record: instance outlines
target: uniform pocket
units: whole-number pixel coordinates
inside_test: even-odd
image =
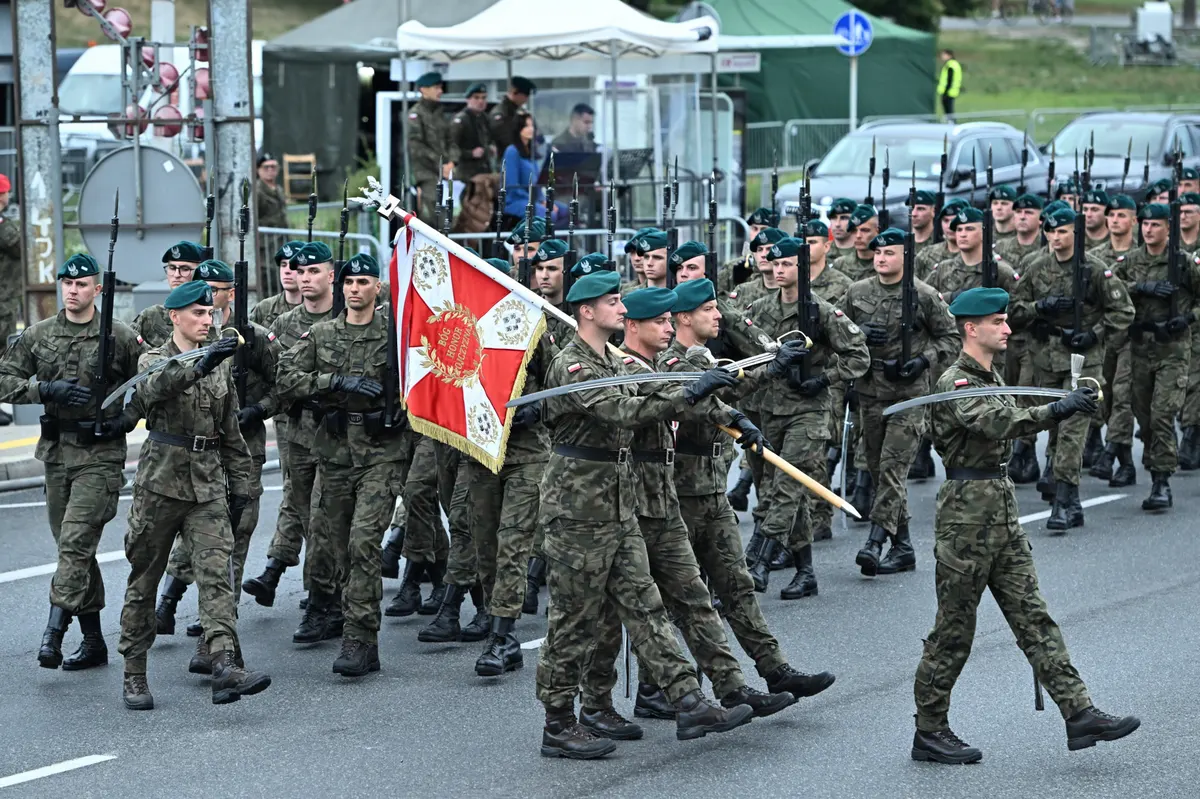
[[[954,575],[968,579],[974,576],[976,569],[976,564],[972,561],[959,556],[949,542],[937,541],[935,545],[935,558],[939,566],[943,566]]]

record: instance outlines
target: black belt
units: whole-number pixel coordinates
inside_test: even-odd
[[[644,450],[636,451],[629,448],[622,448],[614,450],[559,444],[554,447],[555,453],[564,457],[598,462],[625,463],[631,462],[673,464],[676,449],[656,450]]]
[[[696,442],[682,441],[677,441],[675,449],[677,454],[710,458],[719,458],[724,457],[726,442],[713,442],[706,444],[701,444]]]
[[[200,452],[219,449],[221,441],[220,437],[187,436],[171,434],[159,431],[151,430],[148,434],[149,440],[184,448],[194,452]]]
[[[995,469],[985,469],[958,467],[946,467],[947,480],[1000,480],[1008,477],[1007,465],[1004,464]]]

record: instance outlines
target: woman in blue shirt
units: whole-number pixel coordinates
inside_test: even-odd
[[[503,220],[503,230],[511,230],[524,219],[529,198],[529,186],[531,179],[537,184],[540,167],[536,145],[536,127],[532,115],[526,111],[520,111],[514,116],[512,139],[515,143],[508,146],[502,156],[506,177],[506,196]],[[535,216],[544,216],[545,204],[542,187],[534,185]]]

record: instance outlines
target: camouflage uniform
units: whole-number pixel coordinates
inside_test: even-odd
[[[951,251],[948,242],[942,241],[931,245],[917,252],[914,262],[915,266],[915,276],[920,280],[925,280],[935,265],[951,258],[957,254],[957,248]]]
[[[1029,345],[1029,336],[1027,331],[1015,327],[1008,340],[1008,347],[1004,354],[1003,365],[1005,382],[1009,385],[1032,386],[1035,382],[1032,356]],[[994,251],[1013,271],[1015,279],[1019,281],[1025,259],[1045,251],[1045,247],[1039,234],[1030,245],[1021,244],[1015,234],[996,243]],[[1036,437],[1030,436],[1018,438],[1036,456]],[[1018,399],[1018,405],[1032,407],[1035,398]],[[1109,401],[1109,391],[1105,390],[1105,402]],[[1014,325],[1010,319],[1010,326]]]
[[[411,452],[409,456],[411,463],[402,491],[406,521],[403,557],[415,564],[445,563],[448,559],[449,545],[446,531],[441,516],[437,451],[438,443],[423,435],[413,433],[410,444]]]
[[[835,380],[829,387],[830,407],[827,447],[840,452],[842,447],[843,429],[845,422],[845,408],[847,383]],[[852,281],[838,270],[829,268],[828,264],[811,282],[812,293],[834,306],[839,306]],[[814,502],[811,511],[812,527],[814,531],[831,528],[833,508],[828,502]],[[828,472],[829,463],[825,463],[825,482],[827,486],[833,475]],[[856,425],[856,431],[861,432],[861,426]]]
[[[718,278],[716,288],[717,294],[725,294],[732,291],[742,282],[746,280],[747,272],[752,278],[756,270],[754,254],[747,252],[741,256],[730,260],[721,265],[718,271]]]
[[[4,298],[0,302],[0,354],[7,349],[8,337],[15,333],[18,320],[21,315],[21,309],[25,279],[23,268],[21,244],[21,228],[19,219],[0,216],[0,282],[7,287]]]
[[[147,307],[135,317],[131,325],[134,331],[142,337],[148,347],[155,348],[162,346],[172,337],[173,327],[167,309],[160,304]]]
[[[371,400],[364,396],[331,391],[330,384],[335,375],[364,375],[388,386],[388,316],[378,310],[366,325],[349,325],[344,314],[315,324],[280,360],[276,389],[282,402],[316,397],[324,410],[323,422],[316,434],[313,450],[318,459],[322,488],[319,504],[326,535],[309,538],[314,548],[310,573],[312,601],[326,606],[336,601],[340,589],[345,620],[344,639],[376,645],[383,592],[380,555],[382,530],[386,527],[408,470],[409,432],[406,422],[384,429],[382,418],[383,399]]]
[[[1011,452],[1007,439],[1034,435],[1055,425],[1047,406],[1020,410],[1010,396],[998,395],[936,404],[931,408],[932,436],[949,474],[959,468],[996,471],[996,479],[946,479],[938,492],[935,521],[936,584],[938,607],[935,625],[926,638],[914,685],[918,730],[947,730],[951,691],[968,658],[975,635],[977,609],[984,589],[988,588],[1015,635],[1019,645],[1065,719],[1091,705],[1087,689],[1070,660],[1061,631],[1050,615],[1039,589],[1030,544],[1018,521],[1019,514],[1013,482],[999,475]],[[1005,385],[999,374],[964,353],[941,377],[935,391]]]
[[[423,98],[410,109],[408,120],[409,130],[408,139],[411,180],[418,190],[420,197],[419,217],[429,225],[435,224],[439,182],[442,177],[439,166],[450,161],[452,147],[449,124],[438,101]]]
[[[265,328],[270,328],[275,320],[287,312],[299,306],[287,302],[285,293],[281,292],[256,303],[249,315],[250,321]]]
[[[44,419],[58,430],[56,435],[40,437],[34,456],[44,463],[47,507],[50,527],[58,552],[58,564],[50,585],[50,603],[76,616],[100,611],[105,605],[103,580],[95,555],[105,524],[115,516],[126,455],[125,436],[101,442],[88,442],[98,403],[105,398],[94,394],[90,403],[81,407],[46,405]],[[83,386],[94,386],[100,345],[100,309],[85,326],[68,322],[65,310],[26,329],[0,361],[0,401],[27,404],[42,404],[38,382],[74,378]],[[139,337],[126,325],[113,321],[114,349],[109,373],[110,389],[124,382],[138,372],[138,359],[145,348]],[[108,419],[119,415],[117,407],[106,412]],[[90,428],[86,434],[78,432],[81,424]]]
[[[506,95],[489,110],[488,118],[491,140],[495,143],[498,153],[502,155],[507,146],[514,143],[512,128],[513,120],[522,107],[517,105]]]
[[[933,235],[931,235],[922,241],[914,241],[916,255],[918,256],[927,249],[937,245],[937,243],[934,239]]]
[[[489,128],[486,112],[475,112],[465,108],[452,118],[450,127],[451,151],[450,158],[455,164],[455,179],[468,183],[476,175],[492,172],[491,157],[492,138]],[[484,150],[482,157],[477,158],[471,153],[481,146]]]
[[[255,216],[258,228],[288,228],[287,207],[287,199],[280,185],[269,186],[262,179],[256,179],[254,192]],[[265,234],[259,234],[257,249],[258,264],[273,263],[272,237]]]
[[[857,251],[853,244],[853,238],[852,235],[850,239],[851,243],[848,247],[843,247],[837,244],[836,240],[832,240],[830,250],[827,254],[827,263],[831,265],[842,257],[855,256]]]
[[[459,451],[448,445],[438,442],[436,446],[436,455],[439,478],[438,488],[441,505],[446,509],[450,530],[450,542],[447,560],[445,583],[469,588],[479,581],[477,554],[472,535],[467,499],[468,493],[467,458],[462,457]]]
[[[251,465],[249,452],[237,423],[237,399],[229,361],[223,362],[210,374],[202,377],[192,364],[175,361],[140,384],[136,392],[147,411],[146,426],[151,435],[141,449],[124,547],[131,567],[121,618],[121,636],[118,650],[125,658],[125,673],[145,674],[147,653],[156,635],[155,598],[177,532],[191,545],[192,568],[198,587],[200,620],[210,652],[240,651],[236,630],[236,599],[231,578],[233,539],[227,495],[249,498]],[[180,352],[173,340],[140,356],[140,370]],[[193,441],[190,447],[155,439],[156,433]],[[193,452],[199,440],[205,441],[202,452]]]
[[[842,256],[830,264],[833,268],[845,275],[853,282],[875,275],[873,254],[865,259],[858,256],[856,249],[848,255]]]
[[[1132,445],[1134,433],[1134,417],[1132,409],[1132,368],[1129,341],[1123,341],[1120,345],[1106,347],[1103,369],[1103,399],[1100,410],[1101,417],[1107,426],[1105,442],[1120,445]],[[1122,263],[1130,251],[1116,252],[1109,238],[1102,246],[1088,252],[1107,264],[1109,268],[1120,272]]]

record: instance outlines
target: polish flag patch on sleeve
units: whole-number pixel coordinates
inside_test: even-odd
[[[568,372],[574,374],[582,369],[582,364],[577,362],[568,366],[567,369]]]
[[[753,323],[752,319],[746,317],[745,322],[747,326],[753,326],[754,323]]]
[[[276,335],[272,332],[268,332],[268,340],[271,341],[275,341],[276,339]]]
[[[138,336],[137,334],[137,340],[139,344],[144,344],[145,342],[143,337],[139,334]]]
[[[969,384],[969,380],[966,378],[961,378],[954,381],[954,387],[959,388],[965,387]]]
[[[1105,278],[1112,278],[1113,274],[1112,270],[1105,270],[1104,274]]]
[[[680,359],[677,357],[672,357],[666,361],[666,366],[672,366],[678,363]]]
[[[634,358],[631,356],[627,356],[623,359],[623,363],[626,365],[632,364],[634,362]]]
[[[835,309],[835,314],[837,317],[841,317],[845,316],[843,311],[839,309]]]

